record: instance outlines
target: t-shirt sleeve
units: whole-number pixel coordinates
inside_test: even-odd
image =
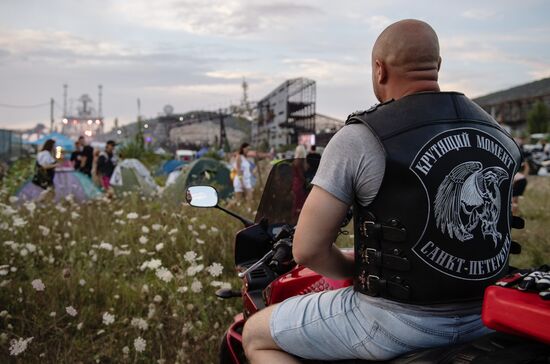
[[[351,124],[340,129],[329,142],[322,155],[319,167],[312,183],[328,192],[346,204],[352,205],[356,199],[361,206],[367,206],[375,198],[383,178],[385,166],[385,154],[381,143],[368,127],[362,124]]]
[[[41,151],[43,152],[38,153],[37,157],[37,161],[40,166],[45,166],[54,164],[56,161],[50,153],[46,151]]]

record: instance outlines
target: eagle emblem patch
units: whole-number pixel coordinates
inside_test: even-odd
[[[472,280],[484,280],[496,275],[506,266],[511,244],[509,218],[511,203],[511,188],[516,162],[502,144],[490,134],[472,128],[461,128],[443,132],[432,139],[422,147],[409,167],[420,180],[425,190],[428,203],[428,218],[422,235],[413,248],[415,254],[434,269],[459,279]]]

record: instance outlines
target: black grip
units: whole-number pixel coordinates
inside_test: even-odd
[[[275,268],[288,261],[291,255],[291,246],[285,243],[279,243],[275,248],[275,252],[269,264],[270,267]]]

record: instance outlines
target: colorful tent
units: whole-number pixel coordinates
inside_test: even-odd
[[[168,185],[162,195],[172,202],[180,203],[185,201],[185,191],[188,186],[199,185],[211,185],[217,189],[220,198],[228,198],[233,192],[233,186],[230,177],[230,171],[224,162],[209,158],[201,158],[182,168],[180,173],[172,184]]]
[[[158,186],[153,179],[148,169],[137,159],[127,159],[118,163],[110,180],[111,185],[117,193],[132,191],[139,192],[148,195],[157,192]]]
[[[59,201],[70,195],[72,195],[75,201],[81,202],[90,199],[98,197],[102,195],[101,191],[93,183],[89,177],[81,173],[67,168],[62,169],[57,169],[54,177],[55,201]],[[38,198],[44,190],[30,181],[29,179],[19,190],[17,195],[21,201],[30,201],[38,199]]]

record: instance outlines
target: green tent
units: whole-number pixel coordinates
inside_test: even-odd
[[[232,182],[230,178],[230,170],[224,162],[209,158],[203,157],[184,167],[179,175],[173,183],[166,187],[163,194],[168,200],[173,201],[177,203],[181,203],[185,201],[185,191],[187,187],[197,185],[209,185],[215,187],[218,192],[219,197],[222,199],[229,197],[233,192]]]
[[[114,171],[110,181],[111,186],[112,186],[117,194],[119,193],[133,191],[141,193],[146,195],[150,195],[158,191],[158,185],[155,183],[146,167],[141,162],[136,159],[126,159],[118,164]]]

